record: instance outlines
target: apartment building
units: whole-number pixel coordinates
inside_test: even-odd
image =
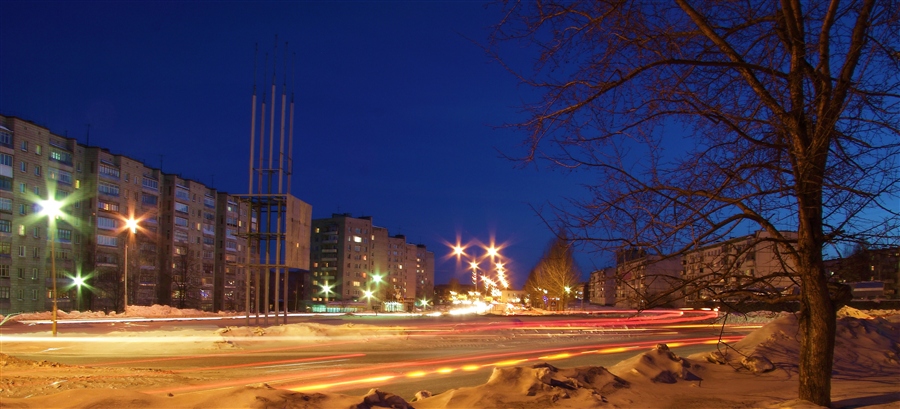
[[[859,248],[848,256],[825,261],[825,268],[831,279],[851,286],[854,299],[873,299],[880,300],[900,298],[900,246],[890,246],[881,248]]]
[[[758,232],[694,250],[687,253],[683,256],[682,274],[685,281],[685,299],[688,304],[723,300],[733,298],[736,290],[764,294],[790,293],[798,291],[791,277],[796,276],[794,260],[788,256],[790,244],[776,242],[771,234],[765,231]],[[781,232],[788,241],[796,239],[796,232]]]
[[[615,305],[616,297],[616,267],[609,267],[591,272],[588,285],[588,297],[590,304],[608,306]]]
[[[237,201],[223,193],[222,205],[218,205],[218,192],[200,183],[164,173],[126,156],[114,154],[101,147],[80,145],[76,140],[51,133],[47,128],[19,118],[0,116],[0,313],[51,310],[53,301],[53,267],[55,263],[58,308],[63,309],[122,310],[127,299],[129,305],[163,304],[206,309],[226,308],[225,303],[216,304],[214,300],[225,297],[229,274],[238,277],[235,266],[243,261],[235,256],[233,265],[227,266],[229,258],[223,253],[221,263],[216,258],[217,219],[220,214],[224,225],[247,223],[250,214],[226,203]],[[42,211],[41,200],[53,199],[62,203],[60,217],[48,218]],[[236,237],[232,246],[236,249],[245,245],[246,240]],[[134,221],[136,227],[132,233],[128,221]],[[221,286],[217,288],[218,274],[222,274]],[[234,290],[240,286],[235,277]]]
[[[315,302],[337,301],[356,302],[368,302],[365,296],[367,291],[371,292],[375,302],[404,304],[408,309],[415,303],[417,298],[433,296],[434,256],[425,246],[407,243],[404,235],[390,236],[386,228],[374,226],[370,216],[355,217],[345,214],[333,214],[331,218],[313,220],[312,225],[310,281],[311,286],[310,299]],[[323,289],[327,286],[331,291],[326,295]]]
[[[616,286],[615,307],[640,309],[658,307],[680,307],[684,305],[680,289],[681,257],[666,257],[650,254],[640,249],[629,249],[618,252],[616,270]]]
[[[49,218],[41,212],[40,201],[52,198],[65,201],[62,211],[66,213],[81,213],[83,204],[76,193],[79,187],[74,168],[75,142],[52,134],[45,128],[17,118],[0,116],[0,313],[50,310],[52,306],[52,264],[56,262],[58,307],[70,309],[77,306],[78,289],[74,288],[72,278],[81,274],[79,257],[83,236],[79,230],[80,224],[77,218]]]
[[[416,247],[416,272],[415,291],[416,297],[420,303],[428,303],[433,302],[434,296],[434,253],[427,250],[426,245],[418,244]]]
[[[333,214],[331,218],[312,220],[312,232],[310,258],[311,285],[309,299],[316,302],[339,301],[357,302],[361,299],[368,287],[373,271],[373,265],[370,254],[373,232],[371,217],[354,218],[348,214]]]

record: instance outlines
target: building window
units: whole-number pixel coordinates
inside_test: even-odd
[[[174,220],[174,224],[177,226],[184,227],[188,227],[188,221],[186,218],[180,217],[175,217]]]
[[[12,134],[8,132],[5,130],[0,130],[0,145],[10,148],[14,148],[12,140]]]
[[[27,252],[27,250],[25,246],[20,245],[18,249],[18,256],[21,257],[25,257]]]
[[[186,204],[178,202],[175,202],[174,210],[177,212],[188,214],[189,212],[189,206]]]
[[[191,200],[189,192],[186,190],[181,188],[177,188],[175,194],[176,198],[187,201]]]
[[[42,147],[40,144],[36,144],[35,147],[35,152],[37,155],[41,155],[42,153]]]
[[[0,220],[0,232],[6,233],[10,233],[11,231],[11,221],[7,220]]]
[[[117,239],[116,237],[101,235],[97,235],[97,244],[100,245],[105,246],[116,247],[117,245]]]
[[[52,148],[50,153],[49,158],[54,161],[69,165],[71,166],[72,162],[72,154],[68,152],[60,151]],[[80,172],[80,163],[78,171]]]
[[[68,185],[72,185],[72,175],[70,172],[59,169],[53,168],[51,167],[48,172],[49,176],[51,180],[55,180],[59,183]]]
[[[0,278],[9,278],[10,276],[10,266],[8,265],[0,265]]]
[[[98,171],[101,176],[112,179],[118,180],[120,177],[120,173],[119,169],[109,165],[102,163],[100,163],[98,167]]]
[[[36,238],[40,238],[40,227],[34,227],[33,230],[33,237]]]
[[[119,212],[119,205],[116,203],[106,202],[102,201],[98,201],[98,209],[107,211],[112,212]]]
[[[57,240],[63,242],[71,242],[72,236],[72,230],[66,229],[57,229]]]
[[[0,256],[4,256],[7,257],[11,256],[11,243],[7,242],[0,242]]]
[[[119,196],[119,187],[116,185],[103,182],[98,183],[98,192],[105,195],[117,197]]]
[[[2,286],[1,288],[0,286],[0,299],[9,299],[10,297],[10,287],[6,286]]]
[[[22,151],[28,151],[28,141],[22,141],[20,146]]]
[[[27,187],[26,183],[20,183],[19,190],[20,193],[26,193],[27,189]]]
[[[20,172],[25,173],[27,172],[27,163],[23,161],[21,161],[20,164]]]
[[[145,177],[145,178],[142,179],[142,185],[143,187],[151,190],[158,191],[158,181],[151,179]]]
[[[97,226],[99,229],[110,230],[114,230],[118,228],[118,220],[110,218],[102,217],[97,217]]]
[[[35,176],[41,176],[41,166],[35,164],[34,171]]]
[[[146,205],[149,205],[156,206],[158,202],[158,197],[154,195],[143,193],[142,196],[142,203]]]

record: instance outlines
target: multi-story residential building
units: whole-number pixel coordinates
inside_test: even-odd
[[[679,307],[683,305],[680,289],[681,257],[665,257],[649,254],[641,250],[633,249],[619,252],[617,256],[616,274],[616,287],[615,306],[620,307],[642,309],[662,306],[671,307]]]
[[[354,218],[347,214],[333,214],[331,218],[313,220],[310,259],[311,285],[309,298],[313,301],[337,301],[358,302],[368,290],[373,271],[373,262],[371,258],[371,249],[373,238],[373,230],[371,217]]]
[[[213,292],[215,285],[214,271],[216,234],[215,230],[216,208],[216,192],[200,183],[173,175],[164,175],[160,205],[160,272],[157,296],[161,303],[181,308],[213,309]]]
[[[427,250],[425,245],[420,244],[416,246],[416,276],[415,289],[416,297],[420,302],[425,303],[433,302],[434,294],[434,253]]]
[[[724,242],[690,251],[683,256],[682,276],[685,282],[685,297],[687,303],[718,301],[736,297],[735,291],[740,290],[746,293],[771,294],[797,292],[792,277],[796,276],[793,259],[788,254],[790,243],[777,243],[768,232],[760,231],[752,234],[724,241]],[[787,240],[796,239],[796,232],[781,232]]]
[[[615,305],[616,299],[616,267],[610,267],[591,272],[588,287],[588,297],[590,304],[609,306]]]
[[[368,291],[377,303],[402,303],[407,308],[412,307],[418,297],[431,297],[433,293],[434,255],[425,246],[407,243],[404,235],[390,236],[385,228],[373,226],[371,216],[355,218],[347,214],[333,214],[331,218],[312,220],[310,299],[317,302],[335,301],[364,302]],[[327,298],[323,289],[330,288]],[[391,304],[391,308],[398,308]]]
[[[84,267],[95,274],[93,308],[107,310],[121,310],[124,304],[126,288],[129,304],[148,305],[156,300],[154,292],[158,267],[154,257],[159,238],[155,231],[155,222],[158,216],[158,191],[145,187],[144,179],[152,187],[152,178],[160,173],[128,157],[113,154],[102,148],[85,146],[76,165],[76,174],[80,175],[82,193],[86,195],[88,203],[80,217],[87,222],[82,230],[88,235],[84,247],[85,260]],[[133,232],[128,226],[128,221],[134,221],[138,227]]]
[[[226,244],[237,249],[247,243],[239,238],[227,243],[228,230],[224,227],[221,260],[217,257],[217,220],[221,218],[223,226],[248,224],[249,214],[227,204],[236,201],[225,195],[221,207],[217,201],[218,192],[199,183],[163,173],[127,156],[116,155],[101,147],[83,146],[73,139],[53,134],[46,128],[18,118],[0,116],[0,313],[51,310],[53,303],[53,268],[55,264],[58,308],[63,309],[123,310],[127,298],[128,305],[164,304],[207,309],[243,309],[243,303],[226,306],[224,301],[232,289],[243,288],[237,281],[239,271],[231,269],[245,261],[236,256],[232,262]],[[42,211],[41,201],[52,199],[62,203],[61,216],[49,219]],[[301,259],[309,252],[295,243],[295,249]],[[128,221],[137,223],[133,234]],[[79,277],[84,279],[84,285],[77,285]]]
[[[900,288],[898,284],[900,280],[900,246],[869,249],[862,248],[845,257],[825,261],[826,269],[831,279],[851,286],[854,299],[895,299],[900,298]]]
[[[79,186],[74,174],[75,142],[52,134],[46,128],[17,118],[0,116],[0,313],[35,311],[45,311],[52,308],[53,266],[55,260],[58,307],[62,309],[76,308],[78,291],[73,285],[73,278],[88,271],[80,271],[80,251],[83,238],[79,229],[81,225],[77,218],[59,217],[52,220],[41,212],[41,201],[51,199],[65,201],[62,210],[66,215],[82,211],[83,201],[75,194]]]

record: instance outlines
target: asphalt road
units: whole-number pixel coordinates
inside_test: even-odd
[[[533,365],[544,361],[558,367],[591,366],[610,366],[658,343],[668,343],[676,354],[685,355],[715,349],[713,343],[722,335],[734,340],[750,332],[752,328],[730,327],[684,323],[684,315],[675,313],[644,321],[624,313],[600,315],[532,316],[462,316],[416,317],[381,314],[377,316],[289,316],[289,323],[302,323],[370,325],[387,328],[402,328],[405,336],[389,338],[358,336],[309,343],[271,337],[250,341],[236,341],[235,349],[205,351],[188,355],[171,353],[164,343],[137,346],[132,353],[106,353],[101,345],[95,349],[50,348],[38,342],[31,349],[19,344],[16,337],[46,333],[48,326],[42,323],[19,323],[0,327],[3,350],[14,351],[17,358],[52,361],[73,365],[104,367],[136,367],[166,370],[185,377],[184,385],[174,390],[144,390],[149,393],[181,393],[264,382],[275,387],[306,391],[331,392],[359,395],[378,387],[409,399],[420,389],[438,393],[451,389],[482,384],[496,367]],[[109,320],[59,323],[59,336],[85,340],[100,339],[112,331],[171,333],[183,330],[215,331],[220,328],[246,324],[245,318],[236,319],[167,321],[159,320],[113,322]]]

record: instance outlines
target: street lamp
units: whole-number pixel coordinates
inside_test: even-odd
[[[77,308],[80,312],[81,308],[81,297],[82,287],[85,283],[84,278],[79,275],[72,278],[72,284],[76,287],[77,291]]]
[[[127,316],[128,296],[128,244],[133,236],[136,232],[138,227],[138,221],[133,218],[125,219],[125,226],[130,234],[128,239],[126,239],[125,247],[125,251],[124,262],[125,263],[123,275],[124,287],[124,302],[123,313]]]
[[[370,290],[365,290],[364,293],[363,297],[367,299],[368,310],[372,308],[371,303],[371,299],[373,295],[373,292]]]
[[[326,282],[322,285],[322,289],[324,293],[324,299],[326,310],[327,312],[328,295],[332,286],[329,285],[327,281],[324,281]]]
[[[50,239],[51,250],[50,251],[51,262],[52,298],[52,321],[51,329],[53,338],[57,336],[58,302],[57,285],[56,256],[55,252],[56,232],[56,219],[62,214],[62,204],[52,199],[48,199],[37,202],[41,208],[40,214],[48,217],[48,235]]]

